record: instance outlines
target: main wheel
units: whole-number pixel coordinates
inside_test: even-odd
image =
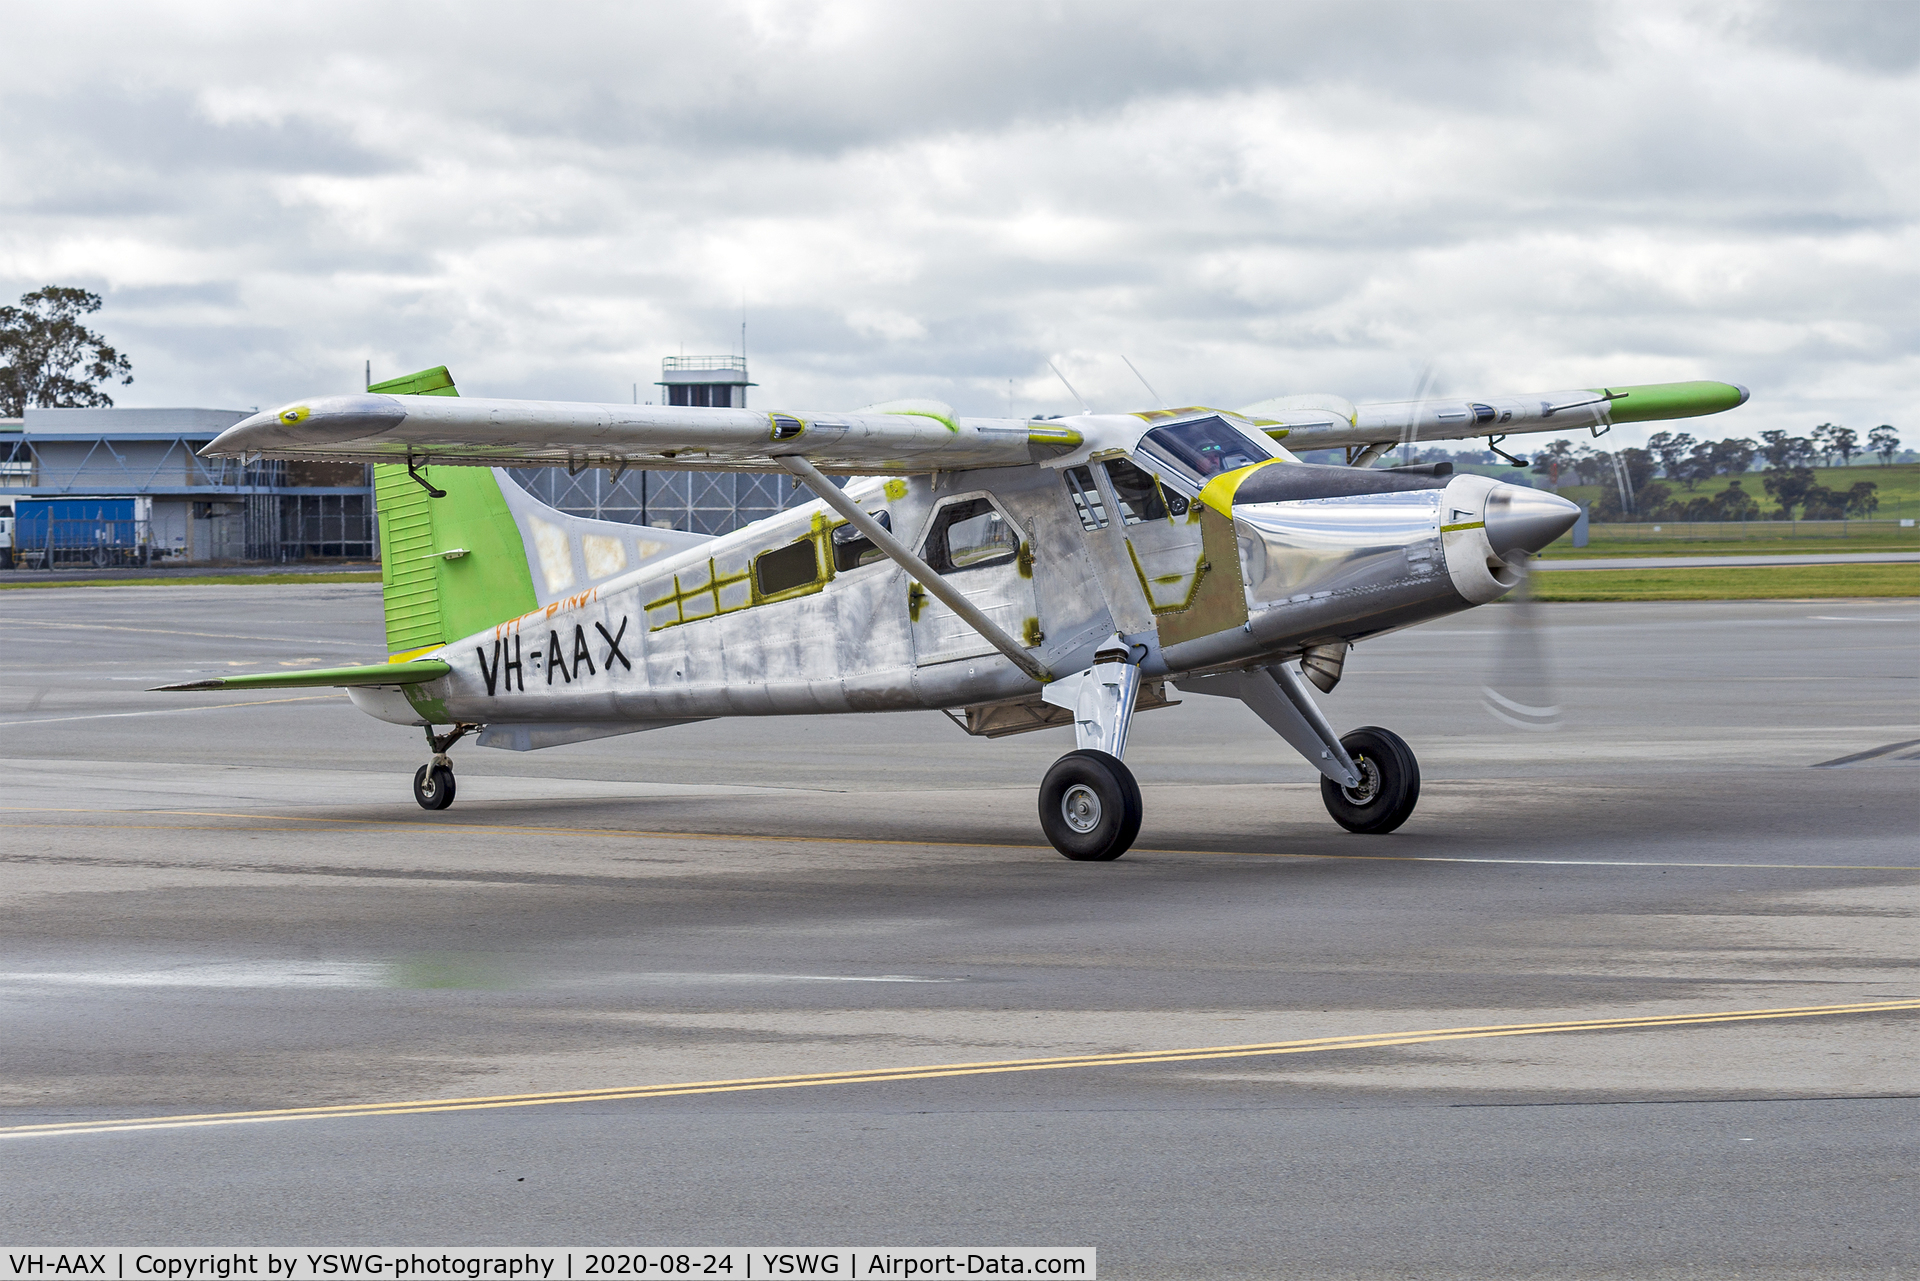
[[[455,799],[456,786],[453,771],[446,766],[436,765],[422,765],[417,772],[413,781],[414,796],[420,806],[429,810],[442,810],[451,805]]]
[[[1412,814],[1418,799],[1420,780],[1418,763],[1411,749],[1398,735],[1379,727],[1363,727],[1344,736],[1340,741],[1361,772],[1360,785],[1350,789],[1322,776],[1321,787],[1324,804],[1334,820],[1351,832],[1383,835],[1396,829]]]
[[[1076,861],[1110,861],[1127,851],[1138,834],[1143,815],[1142,795],[1132,774],[1118,758],[1098,750],[1077,750],[1060,758],[1047,772],[1039,792],[1040,823],[1049,841],[1063,856]]]

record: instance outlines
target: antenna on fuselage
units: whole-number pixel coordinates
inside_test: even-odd
[[[1093,413],[1090,407],[1064,375],[1051,360],[1047,360],[1049,367],[1055,374],[1073,397],[1080,405],[1083,412],[1089,414]]]
[[[1123,361],[1153,398],[1159,403],[1159,408],[1168,409],[1172,408],[1169,402],[1156,391],[1129,359],[1122,354]]]

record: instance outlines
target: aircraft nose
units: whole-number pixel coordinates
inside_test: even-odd
[[[1485,532],[1495,554],[1503,557],[1513,551],[1538,552],[1571,528],[1578,518],[1580,510],[1577,505],[1556,495],[1525,487],[1499,484],[1488,496],[1485,514]]]

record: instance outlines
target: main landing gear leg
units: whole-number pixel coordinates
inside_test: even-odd
[[[1117,635],[1097,652],[1092,668],[1045,686],[1042,698],[1073,713],[1078,749],[1060,758],[1045,775],[1039,794],[1040,823],[1051,844],[1064,856],[1075,861],[1110,861],[1125,853],[1137,836],[1144,812],[1138,783],[1122,761],[1131,718],[1139,696],[1140,668],[1128,661],[1131,650]]]
[[[1338,739],[1308,690],[1305,678],[1288,666],[1278,665],[1260,670],[1229,673],[1180,681],[1181,692],[1239,697],[1322,773],[1322,799],[1335,822],[1355,833],[1384,834],[1401,826],[1414,810],[1419,794],[1419,767],[1413,752],[1401,737],[1380,727],[1364,727]]]
[[[420,767],[413,779],[414,798],[421,807],[430,810],[442,810],[454,803],[456,784],[448,749],[461,738],[479,729],[478,725],[458,724],[449,735],[436,735],[430,725],[424,729],[433,754],[429,763]]]

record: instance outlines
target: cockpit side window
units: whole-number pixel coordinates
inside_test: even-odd
[[[1124,459],[1115,459],[1105,464],[1125,525],[1132,525],[1168,519],[1170,511],[1173,516],[1185,515],[1189,501],[1177,492],[1164,490],[1157,478]]]
[[[1018,553],[1021,542],[1014,527],[987,498],[981,497],[952,503],[939,509],[923,549],[923,557],[936,572],[944,574],[1012,561]]]
[[[830,538],[836,571],[844,572],[885,558],[885,554],[869,539],[850,523],[834,527]],[[869,514],[884,528],[891,531],[892,527],[889,512],[883,509]]]
[[[1076,511],[1084,530],[1090,532],[1107,527],[1108,520],[1100,491],[1094,481],[1091,468],[1085,465],[1065,469],[1065,482]]]
[[[1224,472],[1270,460],[1275,455],[1218,416],[1203,419],[1156,428],[1142,437],[1141,448],[1156,460],[1164,460],[1175,470],[1199,485]]]

